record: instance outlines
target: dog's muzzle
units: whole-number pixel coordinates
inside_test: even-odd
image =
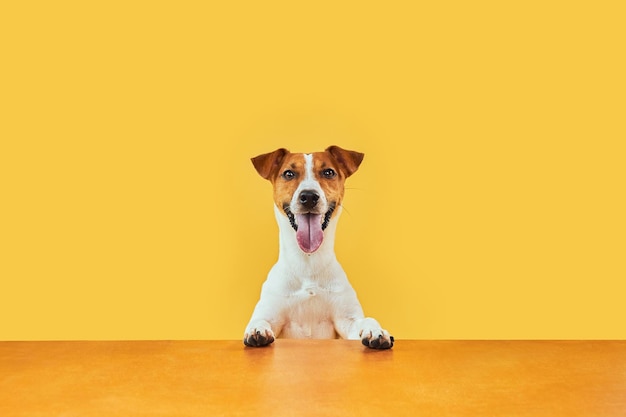
[[[283,210],[288,218],[293,229],[296,231],[298,230],[298,227],[295,216],[291,210],[289,204],[283,204]],[[336,203],[332,202],[329,206],[329,210],[325,213],[323,221],[321,225],[322,230],[325,230],[336,207]]]
[[[336,203],[332,202],[324,215],[318,213],[308,212],[294,214],[291,209],[289,204],[283,204],[283,210],[288,218],[291,226],[296,232],[296,238],[299,246],[304,253],[313,253],[320,247],[323,240],[323,232],[327,227],[331,217],[336,207]],[[299,203],[306,207],[310,205],[314,208],[317,204],[318,195],[316,200],[315,195],[307,194],[303,195],[304,192],[299,195]]]

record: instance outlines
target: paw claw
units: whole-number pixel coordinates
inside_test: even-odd
[[[266,330],[263,335],[260,330],[257,330],[246,333],[243,340],[244,345],[251,347],[259,347],[266,346],[274,342],[275,339],[272,330]]]
[[[383,350],[392,348],[394,344],[394,337],[390,335],[385,331],[380,331],[377,337],[373,336],[372,332],[367,332],[365,337],[362,337],[362,344],[368,348],[377,349]]]

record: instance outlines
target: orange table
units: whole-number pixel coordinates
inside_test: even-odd
[[[387,351],[367,350],[357,341],[333,340],[279,340],[267,348],[244,348],[242,341],[57,342],[0,342],[0,417],[34,416],[260,416],[495,416],[583,416],[626,417],[626,341],[417,341],[397,340],[394,349]]]

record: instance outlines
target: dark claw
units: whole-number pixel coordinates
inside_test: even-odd
[[[362,344],[368,348],[377,349],[383,350],[392,348],[394,344],[394,337],[390,335],[390,341],[384,340],[382,335],[376,339],[372,339],[362,338]]]
[[[268,337],[261,335],[261,331],[257,331],[255,335],[250,335],[246,338],[245,336],[243,341],[244,345],[251,347],[259,347],[268,345],[275,341],[273,337]]]

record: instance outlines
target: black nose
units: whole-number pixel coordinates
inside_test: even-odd
[[[319,194],[314,191],[308,190],[304,190],[300,193],[299,197],[299,201],[305,208],[310,209],[314,208],[316,205],[319,199]]]

